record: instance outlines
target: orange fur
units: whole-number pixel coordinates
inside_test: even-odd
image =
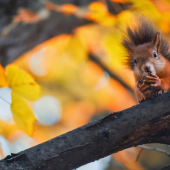
[[[144,19],[138,24],[138,26],[134,28],[127,27],[127,35],[124,39],[123,44],[127,51],[127,62],[131,68],[132,69],[134,70],[134,76],[136,81],[136,85],[134,90],[136,97],[138,101],[149,99],[158,94],[161,93],[165,92],[170,91],[170,58],[169,45],[165,39],[161,38],[161,34],[159,31],[155,31],[152,26],[151,23]]]

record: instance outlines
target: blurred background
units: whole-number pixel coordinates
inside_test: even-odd
[[[11,89],[1,86],[0,91],[0,158],[3,158],[11,153],[15,153],[46,141],[104,116],[111,112],[123,110],[137,104],[134,95],[133,90],[135,83],[133,77],[133,73],[127,66],[123,65],[123,59],[125,52],[121,45],[121,43],[126,27],[136,16],[143,15],[152,21],[153,23],[170,42],[170,0],[143,0],[139,1],[135,0],[48,0],[0,0],[0,61],[3,68],[12,63],[25,70],[30,74],[41,87],[41,94],[38,100],[32,102],[28,101],[37,120],[34,123],[34,129],[33,136],[29,136],[18,128],[15,123],[9,106],[2,98],[11,101]],[[153,170],[160,169],[170,162],[170,158],[165,154],[152,150],[143,150],[138,158],[141,148],[131,148],[78,168],[78,170]],[[152,144],[151,146],[158,147],[170,152],[170,148],[166,145]]]

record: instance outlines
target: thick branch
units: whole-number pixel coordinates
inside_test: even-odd
[[[55,36],[62,34],[70,34],[73,30],[79,26],[91,23],[88,19],[78,18],[76,16],[72,15],[67,16],[61,13],[54,11],[49,11],[50,14],[48,18],[38,21],[34,23],[25,24],[22,22],[20,23],[8,33],[5,37],[1,36],[2,32],[7,27],[11,24],[13,19],[17,14],[18,9],[23,8],[30,11],[35,13],[35,14],[39,11],[44,9],[45,7],[41,1],[29,0],[13,0],[5,1],[0,0],[0,15],[1,13],[0,22],[0,61],[4,66],[14,60],[22,54],[27,51],[39,44]],[[82,5],[87,4],[95,0],[90,0],[86,2],[83,0],[79,0],[79,4],[78,2],[77,5]],[[54,3],[59,4],[68,2],[68,0],[53,0]],[[77,1],[73,0],[69,2],[75,4]]]
[[[170,170],[170,166],[167,166],[161,169],[162,170]]]
[[[8,157],[0,162],[0,169],[7,170],[21,169],[28,170],[39,170],[37,169],[46,170],[48,169],[53,170],[69,170],[74,169],[80,166],[99,159],[108,155],[125,149],[130,147],[148,143],[157,143],[170,144],[170,102],[170,93],[166,93],[151,100],[138,105],[123,111],[118,112],[107,116],[102,119],[93,122],[74,130],[39,145],[19,153],[10,157]]]

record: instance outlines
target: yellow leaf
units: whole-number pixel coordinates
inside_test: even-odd
[[[90,20],[92,20],[103,25],[107,26],[111,26],[115,24],[115,16],[111,15],[108,11],[106,5],[100,2],[94,2],[90,4],[88,8],[89,8],[89,12],[86,14],[86,18]]]
[[[33,112],[31,108],[25,99],[21,97],[21,96],[14,92],[12,92],[11,95],[12,99],[11,110],[12,111],[14,120],[19,129],[23,130],[25,132],[30,136],[32,136],[33,132],[33,126],[34,122],[36,119],[34,116]]]
[[[18,93],[24,97],[29,100],[35,100],[39,98],[40,92],[40,87],[29,74],[25,71],[21,69],[14,65],[10,65],[6,67],[6,72],[7,80],[9,84],[9,86],[13,91]]]
[[[128,0],[128,2],[132,3],[134,8],[135,9],[141,12],[138,14],[141,14],[147,17],[148,18],[155,20],[157,20],[161,17],[160,13],[153,3],[151,2],[153,1],[145,0],[140,1],[134,0]]]
[[[0,135],[4,136],[5,138],[9,138],[9,136],[18,130],[17,126],[14,124],[10,124],[5,122],[1,120],[0,121]]]
[[[93,2],[89,5],[88,9],[89,7],[89,10],[97,12],[105,12],[103,13],[107,12],[107,8],[106,5],[101,2]]]
[[[86,60],[88,56],[87,54],[88,52],[87,50],[83,45],[80,40],[77,36],[73,36],[70,40],[70,42],[68,44],[66,50],[65,48],[65,53],[69,53],[67,54],[69,55],[73,58],[70,59],[73,60],[77,63],[76,64],[82,63],[81,62]]]

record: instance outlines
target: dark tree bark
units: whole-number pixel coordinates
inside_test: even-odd
[[[170,166],[167,166],[161,169],[162,170],[170,170]]]
[[[90,23],[91,21],[71,15],[67,16],[61,13],[54,11],[50,11],[50,15],[47,19],[34,23],[26,24],[20,23],[13,29],[9,33],[6,37],[0,36],[0,61],[3,66],[15,60],[20,55],[34,47],[40,43],[60,34],[70,34],[73,30],[79,26]],[[0,0],[0,15],[1,13],[0,22],[0,35],[4,29],[11,23],[14,16],[16,15],[19,8],[24,8],[30,10],[35,13],[45,7],[40,1],[30,0]],[[95,0],[90,0],[86,1],[82,0],[77,1],[75,0],[53,0],[54,3],[59,4],[68,2],[73,4],[80,5],[85,5]]]
[[[74,130],[41,144],[34,147],[21,152],[15,155],[9,156],[0,162],[0,169],[5,170],[17,170],[21,169],[28,170],[48,170],[46,169],[55,170],[71,170],[88,163],[97,160],[113,153],[115,153],[130,147],[136,146],[140,144],[155,143],[170,144],[170,92],[153,99],[123,111],[118,112],[110,114],[102,119],[93,122]]]
[[[76,17],[72,15],[68,16],[67,17],[62,14],[57,12],[51,11],[50,17],[48,19],[32,24],[19,24],[16,28],[11,31],[7,37],[3,38],[0,39],[0,53],[2,65],[4,66],[9,63],[13,61],[22,54],[27,51],[39,44],[55,36],[62,34],[67,34],[72,33],[73,30],[79,26],[89,23],[91,22],[89,20],[83,19],[76,18]],[[57,20],[55,19],[58,18]]]
[[[88,19],[78,18],[76,16],[72,15],[67,16],[61,13],[54,11],[50,11],[50,15],[47,19],[33,23],[28,24],[20,23],[8,33],[6,37],[0,36],[0,63],[4,66],[13,61],[22,54],[27,51],[34,47],[40,43],[60,34],[72,33],[73,30],[79,26],[86,24],[91,23]],[[23,8],[31,11],[35,13],[40,10],[44,8],[44,4],[40,1],[30,0],[0,0],[0,15],[1,13],[0,22],[0,35],[4,29],[11,24],[14,17],[17,13],[19,8]],[[92,1],[99,1],[97,0],[50,0],[55,4],[61,5],[66,3],[73,4],[79,6],[89,5]],[[113,3],[108,3],[108,8],[111,13],[116,14],[127,8],[129,4],[125,4],[117,3],[111,2]]]

